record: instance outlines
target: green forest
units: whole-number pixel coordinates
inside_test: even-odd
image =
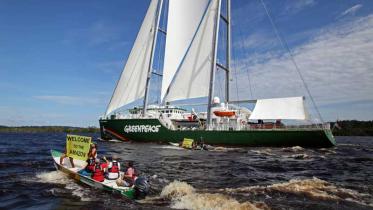
[[[0,132],[20,132],[31,133],[46,132],[57,133],[55,132],[72,133],[95,133],[99,132],[99,128],[95,127],[88,127],[84,128],[80,127],[58,126],[26,126],[14,127],[4,126],[0,126]]]
[[[334,135],[337,136],[373,136],[373,121],[368,121],[348,120],[343,120],[345,121],[331,122],[331,127]]]

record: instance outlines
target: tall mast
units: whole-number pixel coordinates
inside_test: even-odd
[[[227,26],[227,37],[226,62],[226,89],[225,87],[226,93],[226,103],[228,103],[230,101],[229,92],[230,71],[231,70],[230,66],[231,56],[231,0],[226,0],[227,6],[226,4],[227,12],[226,22]]]
[[[213,43],[212,43],[214,47],[213,48],[213,61],[211,64],[210,84],[209,87],[208,103],[207,118],[207,129],[210,129],[210,127],[212,123],[211,113],[212,101],[214,93],[214,87],[215,75],[217,63],[216,64],[217,56],[217,52],[218,36],[219,28],[220,16],[221,4],[221,0],[217,0],[218,2],[218,7],[216,17],[215,16],[216,19],[214,29],[215,27],[214,34]]]
[[[145,92],[143,106],[143,114],[144,118],[146,116],[146,112],[148,100],[149,90],[150,81],[152,73],[153,67],[154,56],[158,31],[159,26],[160,18],[162,12],[163,0],[160,0],[157,11],[157,17],[155,20],[155,27],[153,28],[154,32],[155,33],[153,37],[150,62],[148,68],[148,72],[146,80]]]

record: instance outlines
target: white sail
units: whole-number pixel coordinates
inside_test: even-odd
[[[255,107],[252,113],[249,118],[252,119],[273,120],[273,119],[296,120],[304,120],[308,119],[308,114],[305,108],[304,101],[304,97],[289,97],[287,98],[283,98],[261,99],[257,100]]]
[[[156,25],[155,21],[157,17],[157,10],[158,0],[152,0],[146,14],[132,49],[120,78],[118,82],[106,112],[106,115],[110,114],[113,111],[123,106],[143,97],[145,93],[146,79],[148,73],[151,54],[151,50],[153,42],[153,38],[155,34],[156,30]]]
[[[208,5],[207,9],[202,16],[202,20],[199,24],[196,32],[191,43],[180,64],[172,81],[167,90],[163,101],[171,101],[208,96],[211,69],[211,65],[213,57],[213,48],[215,43],[213,43],[214,37],[214,28],[216,19],[216,15],[218,11],[218,0],[211,0]],[[194,11],[187,11],[189,12],[194,14]],[[165,60],[165,64],[169,61]]]
[[[163,72],[161,95],[161,99],[163,99],[170,84],[181,62],[191,43],[199,25],[203,17],[207,7],[209,3],[209,0],[169,0],[167,31],[165,51],[164,67]]]

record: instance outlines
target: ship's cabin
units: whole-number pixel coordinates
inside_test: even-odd
[[[162,117],[166,117],[172,119],[183,119],[185,114],[188,110],[179,107],[173,106],[162,106],[150,105],[147,110],[147,116],[150,117],[157,118]],[[131,118],[142,116],[143,111],[143,107],[135,107],[133,108],[128,110],[129,114]]]

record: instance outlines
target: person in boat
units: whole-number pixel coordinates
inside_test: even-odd
[[[92,179],[99,182],[103,182],[105,179],[104,173],[104,169],[101,166],[100,160],[97,157],[95,160],[95,164],[94,169],[91,176]]]
[[[97,158],[97,143],[92,143],[90,147],[89,153],[88,154],[88,158],[93,158],[93,159]]]
[[[204,143],[203,138],[204,137],[200,137],[200,140],[197,141],[197,149],[204,150],[208,150],[207,145]]]
[[[137,178],[137,177],[134,166],[133,165],[133,161],[128,161],[126,164],[127,169],[126,170],[122,177],[116,181],[117,185],[120,186],[131,187],[134,183]]]
[[[275,127],[278,128],[284,127],[284,125],[281,121],[281,119],[277,119],[275,123]]]
[[[92,173],[94,171],[95,163],[95,158],[90,157],[90,158],[87,159],[87,167],[86,165],[85,169],[88,173]]]
[[[96,158],[90,157],[86,160],[87,164],[85,168],[79,172],[81,174],[87,176],[91,175],[94,171],[95,170],[96,162]],[[106,159],[104,156],[103,160],[105,161],[100,161],[100,165],[104,172],[104,174],[107,167]]]
[[[196,150],[198,147],[198,142],[197,141],[193,141],[192,146],[192,148],[190,149]]]
[[[95,143],[91,143],[90,148],[88,153],[88,157],[86,161],[87,163],[86,167],[82,170],[79,173],[83,175],[88,176],[92,174],[94,170],[96,157],[97,157],[97,144]]]
[[[118,161],[118,157],[115,155],[113,155],[112,159],[113,160],[108,163],[108,169],[106,174],[106,178],[110,180],[115,180],[119,178],[120,178],[120,163]]]
[[[63,161],[67,156],[68,158],[67,154],[67,150],[65,147],[65,150],[63,154],[61,155],[60,160],[60,165],[63,165]],[[75,168],[74,161],[73,163],[73,159],[74,158],[70,157],[69,158],[72,168]]]
[[[109,162],[105,156],[104,157],[100,159],[101,163],[101,167],[102,167],[105,173],[106,173],[108,168]]]
[[[79,173],[80,174],[86,176],[91,176],[92,172],[93,173],[95,166],[95,158],[91,158],[91,157],[86,160],[87,164],[84,169],[80,170]]]

